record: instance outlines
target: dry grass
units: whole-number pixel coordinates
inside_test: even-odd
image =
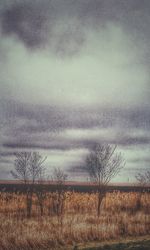
[[[6,250],[10,249],[14,250],[33,249],[58,249],[62,247],[64,249],[70,248],[75,244],[96,241],[100,241],[118,239],[122,237],[147,235],[150,231],[150,193],[143,193],[141,197],[139,193],[124,193],[118,192],[108,193],[102,204],[100,217],[96,217],[96,210],[97,204],[96,193],[89,194],[82,193],[66,192],[65,196],[63,213],[59,216],[56,215],[55,210],[55,206],[57,206],[57,193],[47,193],[44,203],[44,214],[41,218],[39,210],[39,205],[35,195],[33,198],[33,202],[32,217],[29,219],[26,218],[26,204],[25,195],[16,194],[0,193],[0,249]],[[140,207],[139,204],[139,196],[140,198]]]

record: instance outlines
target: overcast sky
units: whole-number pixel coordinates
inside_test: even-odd
[[[55,166],[67,170],[72,179],[80,180],[87,177],[80,170],[86,156],[95,142],[117,144],[117,151],[122,153],[126,161],[126,167],[114,181],[134,181],[134,177],[137,172],[144,171],[150,167],[150,74],[150,0],[144,0],[33,0],[0,0],[0,7],[0,179],[11,179],[10,171],[13,167],[14,158],[13,153],[17,151],[38,151],[48,156],[46,164],[49,174]]]

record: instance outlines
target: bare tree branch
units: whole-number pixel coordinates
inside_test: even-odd
[[[143,187],[147,185],[150,185],[150,171],[148,170],[144,173],[139,173],[135,176],[137,180],[141,187],[142,185]]]
[[[32,204],[32,199],[34,190],[34,186],[36,179],[37,181],[41,179],[44,171],[45,171],[43,164],[46,159],[46,157],[42,157],[38,152],[19,152],[15,154],[16,158],[14,163],[15,167],[14,171],[11,171],[12,176],[16,179],[23,181],[26,186],[26,201],[27,213],[27,217],[29,217],[31,216]]]
[[[100,207],[103,197],[105,196],[107,184],[111,181],[111,179],[115,177],[124,166],[125,162],[122,157],[121,153],[115,153],[115,151],[117,147],[106,144],[96,144],[94,148],[90,152],[87,156],[86,158],[84,170],[87,172],[90,178],[91,182],[93,182],[97,185],[98,189],[98,217],[100,213]]]

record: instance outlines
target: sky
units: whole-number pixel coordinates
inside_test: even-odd
[[[48,158],[45,163],[49,176],[55,167],[59,167],[68,173],[70,180],[86,180],[87,175],[81,171],[87,155],[95,143],[117,145],[116,152],[121,152],[126,162],[125,166],[114,181],[119,182],[135,181],[135,175],[139,172],[143,172],[150,168],[150,51],[149,45],[150,37],[150,0],[145,0],[32,0],[0,0],[0,7],[0,179],[12,179],[10,172],[14,167],[14,153],[20,151],[37,151]]]

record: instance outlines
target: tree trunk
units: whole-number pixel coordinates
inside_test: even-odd
[[[105,198],[105,193],[98,192],[98,200],[97,213],[98,218],[100,215],[101,210],[101,206],[104,196]]]
[[[32,186],[30,190],[30,187],[28,191],[27,189],[26,202],[27,214],[27,218],[30,218],[31,217],[32,207],[32,200],[33,192],[33,188]]]
[[[43,202],[41,202],[40,205],[40,211],[42,217],[43,215]]]

